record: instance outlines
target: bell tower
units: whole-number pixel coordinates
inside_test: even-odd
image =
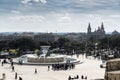
[[[87,32],[88,34],[91,33],[91,26],[89,22]]]
[[[104,34],[105,33],[104,26],[103,22],[102,22],[101,26],[101,30]]]

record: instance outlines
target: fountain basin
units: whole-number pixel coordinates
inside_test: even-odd
[[[54,56],[44,57],[38,57],[37,55],[33,54],[25,54],[27,55],[22,55],[21,57],[13,59],[13,62],[17,64],[19,64],[20,61],[22,61],[22,64],[27,65],[50,65],[58,63],[61,64],[68,63],[66,62],[73,63],[79,63],[80,61],[78,59],[69,57],[65,55],[57,55],[53,54],[55,55],[51,54]]]

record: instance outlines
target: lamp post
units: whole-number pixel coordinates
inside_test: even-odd
[[[98,47],[98,43],[96,41],[95,46],[95,55],[99,54],[97,53],[98,51],[97,52]]]

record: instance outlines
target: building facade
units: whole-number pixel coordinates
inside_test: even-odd
[[[50,33],[43,33],[35,35],[34,36],[34,40],[37,42],[48,42],[48,41],[52,42],[57,40],[58,38],[58,36],[54,34]]]
[[[106,35],[103,22],[102,21],[101,27],[97,27],[99,28],[93,32],[92,31],[90,23],[88,25],[87,34],[87,38],[93,38],[93,40],[97,40],[101,39],[106,36]]]

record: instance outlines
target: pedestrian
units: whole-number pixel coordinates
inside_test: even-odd
[[[35,67],[35,74],[37,74],[37,69]]]
[[[68,80],[71,80],[71,76],[70,77],[69,75]]]
[[[50,67],[48,64],[48,72],[50,68]]]
[[[13,62],[11,62],[11,66],[13,66]]]
[[[2,65],[3,67],[4,63],[2,60]]]
[[[6,80],[6,74],[4,72],[2,75],[2,80]]]
[[[12,66],[12,71],[14,71],[14,66]]]
[[[81,79],[84,79],[84,77],[85,76],[81,75]]]
[[[79,79],[79,78],[78,74],[76,78]]]
[[[21,76],[20,78],[19,76],[19,80],[22,80]]]
[[[15,80],[17,80],[17,71],[15,74]]]
[[[86,75],[85,80],[87,80],[87,76]]]

